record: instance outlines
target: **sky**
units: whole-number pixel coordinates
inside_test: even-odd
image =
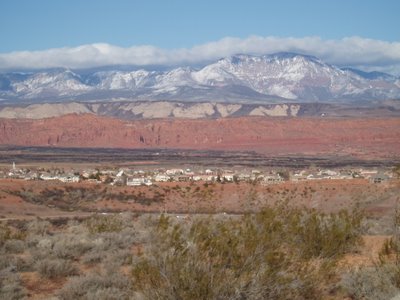
[[[53,67],[58,66],[77,68],[93,67],[103,64],[163,64],[167,65],[200,63],[236,53],[263,54],[281,51],[295,51],[319,56],[330,63],[355,66],[368,70],[377,69],[400,74],[400,0],[282,0],[278,1],[258,0],[235,1],[219,0],[149,0],[143,1],[129,0],[0,0],[0,69]]]

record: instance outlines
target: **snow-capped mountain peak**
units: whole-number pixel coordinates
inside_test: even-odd
[[[0,74],[0,97],[4,99],[42,99],[50,96],[54,98],[89,99],[98,99],[122,96],[131,99],[144,99],[205,100],[214,100],[235,101],[243,99],[251,101],[252,99],[269,101],[275,97],[278,102],[282,98],[303,102],[316,101],[353,100],[375,100],[400,97],[400,79],[387,74],[375,72],[368,73],[352,69],[342,69],[324,62],[316,57],[302,54],[283,52],[274,54],[259,56],[255,55],[239,54],[224,58],[196,70],[190,67],[181,67],[165,71],[156,71],[141,69],[130,71],[113,70],[97,71],[81,76],[79,71],[60,69],[19,75],[15,73]]]

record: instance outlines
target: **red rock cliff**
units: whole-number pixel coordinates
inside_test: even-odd
[[[0,119],[0,144],[9,145],[73,147],[108,147],[131,148],[176,148],[238,150],[252,150],[274,154],[292,154],[299,153],[306,154],[325,153],[354,154],[383,157],[381,156],[400,157],[400,119],[396,118],[382,119],[377,118],[365,119],[284,118],[246,117],[209,120],[166,119],[156,120],[125,121],[91,115],[66,115],[61,117],[37,120]]]

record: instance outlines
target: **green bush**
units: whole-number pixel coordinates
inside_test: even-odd
[[[26,238],[26,234],[22,231],[16,228],[14,228],[2,223],[0,223],[0,247],[1,247],[9,240],[23,240]]]
[[[11,230],[7,225],[1,224],[0,225],[0,246],[3,246],[4,243],[11,238]]]
[[[319,299],[322,295],[322,286],[332,274],[336,259],[358,244],[360,235],[358,214],[341,213],[329,215],[320,214],[312,210],[304,210],[289,208],[286,204],[275,207],[268,207],[258,214],[226,219],[199,218],[189,226],[174,222],[162,214],[154,232],[153,242],[134,265],[132,272],[134,286],[147,299]]]
[[[337,213],[324,214],[313,211],[303,211],[293,228],[293,233],[296,240],[296,243],[302,252],[302,256],[307,258],[316,257],[339,257],[348,252],[354,249],[362,243],[361,236],[363,215],[356,211],[350,212],[343,210]]]
[[[86,226],[91,234],[101,233],[106,232],[118,232],[122,230],[124,225],[122,220],[116,215],[96,215],[86,220]]]

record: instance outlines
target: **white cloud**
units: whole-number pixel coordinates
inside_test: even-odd
[[[348,37],[338,40],[324,40],[318,37],[290,38],[250,36],[244,39],[231,37],[227,37],[220,40],[188,48],[167,50],[147,45],[124,48],[103,43],[86,45],[70,48],[59,48],[40,51],[25,51],[6,53],[0,53],[0,69],[15,69],[61,67],[76,68],[83,68],[118,64],[147,65],[175,65],[196,64],[213,60],[239,53],[258,54],[266,54],[284,51],[295,52],[314,55],[329,63],[341,66],[356,66],[365,70],[380,70],[400,74],[400,42],[391,42],[355,37]]]

